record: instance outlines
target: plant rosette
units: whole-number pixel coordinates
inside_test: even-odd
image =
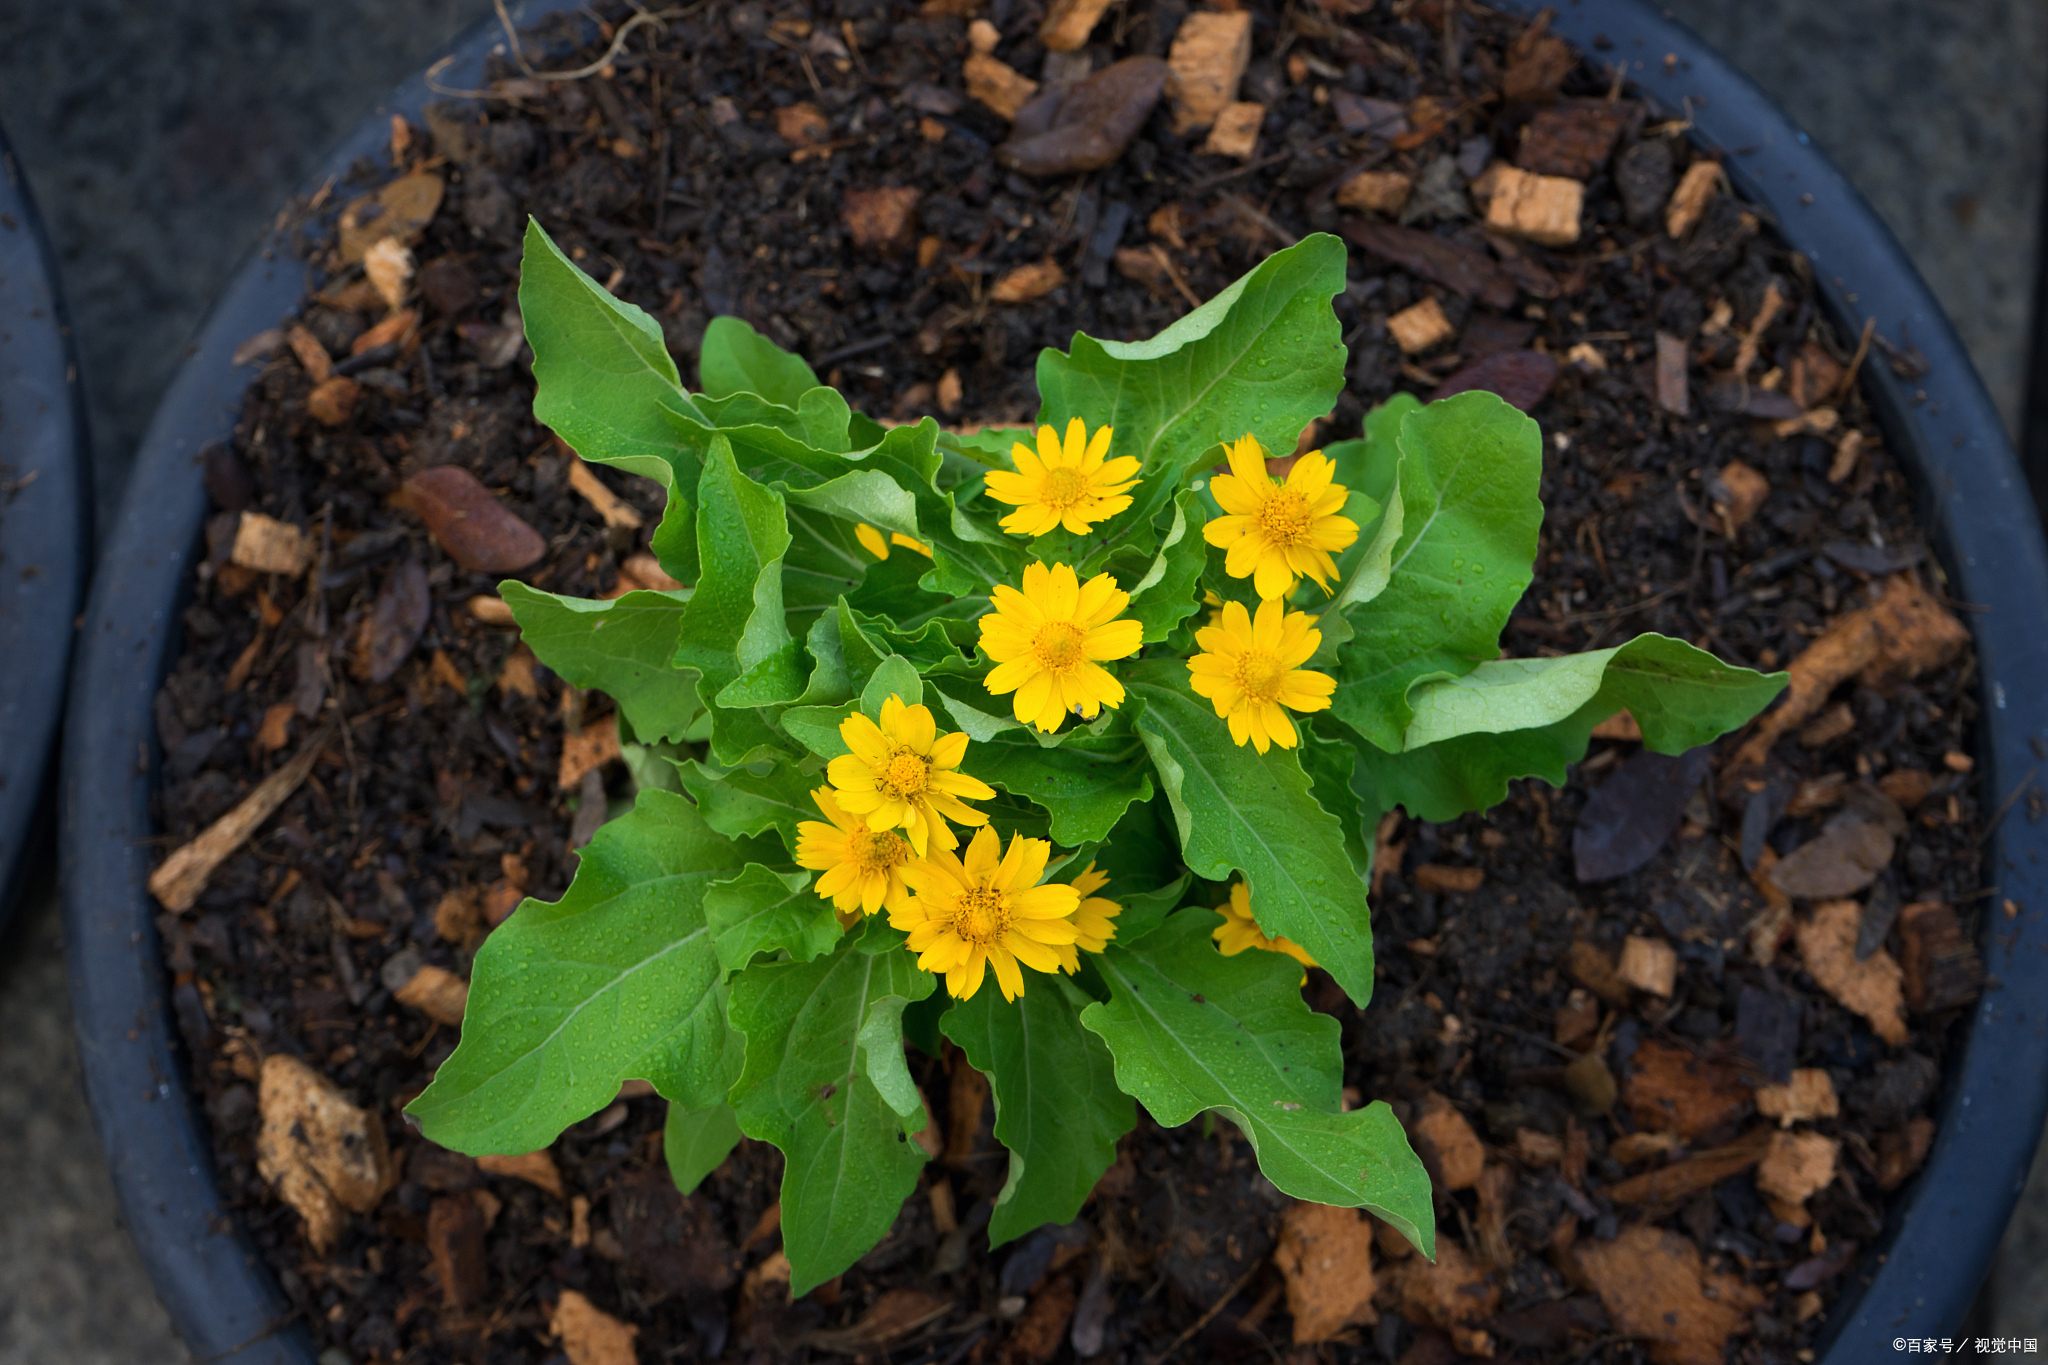
[[[1343,246],[1320,234],[1278,253],[1150,341],[1092,340],[1040,355],[1038,429],[948,433],[932,421],[885,428],[736,318],[715,319],[703,340],[699,392],[686,392],[656,323],[585,276],[530,225],[518,297],[539,381],[535,414],[585,457],[657,479],[669,499],[652,545],[679,589],[570,600],[507,581],[501,589],[534,653],[569,683],[609,693],[639,789],[634,807],[601,828],[559,902],[525,901],[479,950],[460,1044],[408,1111],[430,1140],[476,1155],[535,1151],[643,1077],[669,1102],[664,1151],[678,1186],[691,1190],[746,1134],[783,1151],[782,1225],[795,1295],[842,1272],[885,1234],[920,1176],[928,1114],[904,1051],[950,1039],[990,1081],[1010,1170],[987,1230],[992,1245],[1076,1216],[1141,1104],[1166,1126],[1214,1111],[1240,1127],[1274,1185],[1298,1199],[1367,1209],[1433,1255],[1432,1186],[1387,1103],[1345,1111],[1338,1022],[1303,1002],[1305,968],[1321,968],[1361,1007],[1375,980],[1368,894],[1373,829],[1395,807],[1438,822],[1500,801],[1517,777],[1562,783],[1598,722],[1626,707],[1652,750],[1682,754],[1748,721],[1785,684],[1657,634],[1580,656],[1503,659],[1500,632],[1533,576],[1542,445],[1536,423],[1489,393],[1390,402],[1366,416],[1362,436],[1304,456],[1280,479],[1265,464],[1336,403],[1346,360],[1330,299],[1345,287]]]

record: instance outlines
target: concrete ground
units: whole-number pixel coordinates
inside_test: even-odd
[[[102,514],[109,515],[157,396],[209,301],[277,206],[330,141],[489,7],[488,0],[83,0],[61,5],[0,0],[0,116],[39,198],[63,259],[93,420]],[[2033,0],[1664,0],[1664,7],[1741,65],[1841,164],[1892,227],[1950,312],[2010,426],[2020,413],[2048,101],[2048,8]],[[78,1087],[54,898],[47,890],[32,897],[0,944],[0,1325],[0,1365],[159,1365],[187,1361],[125,1238]],[[1980,1309],[1984,1334],[2048,1336],[2048,1167],[2039,1169]]]

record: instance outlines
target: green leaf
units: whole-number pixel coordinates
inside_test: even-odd
[[[707,396],[717,398],[739,393],[753,393],[786,407],[796,408],[802,396],[820,384],[808,363],[758,334],[751,325],[737,317],[721,315],[712,319],[705,330],[700,353],[699,386]]]
[[[777,830],[791,855],[795,853],[798,823],[823,819],[809,793],[824,782],[820,776],[807,776],[789,762],[777,762],[764,773],[747,767],[719,771],[692,759],[675,764],[682,788],[690,794],[706,824],[728,838],[757,837],[772,828]]]
[[[1370,602],[1384,591],[1391,577],[1394,553],[1404,527],[1405,517],[1399,478],[1401,459],[1398,437],[1400,423],[1423,406],[1418,399],[1404,391],[1368,413],[1363,421],[1364,438],[1324,448],[1335,469],[1335,480],[1353,491],[1344,511],[1365,533],[1337,558],[1338,584],[1318,621],[1324,637],[1317,660],[1330,658],[1353,635],[1347,609]]]
[[[554,904],[528,900],[477,951],[462,1039],[426,1091],[407,1108],[431,1141],[472,1154],[521,1154],[547,1146],[564,1128],[610,1103],[624,1079],[645,1077],[667,1098],[701,1106],[722,1099],[727,1029],[717,981],[719,967],[703,905],[706,890],[740,866],[733,845],[707,827],[681,795],[647,789],[631,812],[605,825],[583,850],[570,889]]]
[[[891,696],[897,696],[906,707],[923,703],[923,684],[917,670],[908,660],[897,654],[891,654],[876,667],[863,690],[861,698],[861,709],[870,719],[878,719],[883,706]]]
[[[1335,1019],[1308,1009],[1297,988],[1299,966],[1282,955],[1251,951],[1226,959],[1209,942],[1214,916],[1186,911],[1171,917],[1160,930],[1127,947],[1113,943],[1097,962],[1113,998],[1082,1010],[1081,1024],[1104,1038],[1115,1060],[1116,1081],[1163,1126],[1182,1125],[1204,1110],[1221,1111],[1242,1129],[1257,1153],[1262,1173],[1294,1198],[1337,1206],[1367,1208],[1433,1256],[1433,1211],[1430,1179],[1384,1101],[1342,1114],[1340,1027]]]
[[[1039,804],[1051,815],[1052,840],[1065,847],[1104,839],[1132,802],[1150,800],[1154,790],[1144,763],[1135,761],[1142,750],[1139,744],[1127,741],[1115,754],[1090,754],[1076,743],[1049,750],[1033,742],[1001,740],[970,745],[961,768],[967,773]]]
[[[782,713],[779,722],[787,734],[815,756],[828,760],[850,752],[840,733],[839,726],[858,709],[857,703],[849,702],[834,706],[816,706],[792,707]]]
[[[737,878],[714,884],[704,895],[704,909],[718,961],[728,975],[747,966],[757,954],[787,952],[794,961],[807,962],[831,950],[843,934],[830,900],[819,897],[811,888],[812,872],[778,873],[757,864],[748,864]]]
[[[710,1173],[718,1168],[743,1137],[734,1111],[722,1101],[707,1108],[693,1110],[671,1102],[664,1124],[663,1152],[671,1176],[678,1190],[685,1195],[692,1193]]]
[[[1345,288],[1346,249],[1335,236],[1316,234],[1270,256],[1252,271],[1151,339],[1137,342],[1102,342],[1078,333],[1068,353],[1048,348],[1040,354],[1036,379],[1043,403],[1039,420],[1062,432],[1073,417],[1115,427],[1110,455],[1141,459],[1142,473],[1125,527],[1148,528],[1197,465],[1216,456],[1217,444],[1251,433],[1276,455],[1291,452],[1306,423],[1329,413],[1343,387],[1345,352],[1330,300]]]
[[[1009,712],[985,710],[978,702],[1006,708],[1009,703],[1008,697],[998,698],[988,694],[976,679],[951,679],[944,687],[935,681],[932,690],[937,702],[952,718],[953,724],[968,735],[973,744],[986,743],[1009,731],[1023,731],[1027,727]]]
[[[1541,436],[1534,422],[1490,393],[1474,391],[1438,401],[1407,415],[1401,424],[1399,482],[1403,521],[1385,591],[1348,613],[1355,636],[1339,650],[1333,713],[1367,740],[1390,752],[1399,750],[1411,714],[1406,698],[1410,684],[1431,674],[1459,676],[1499,653],[1498,640],[1509,614],[1529,584],[1542,508],[1536,494],[1541,468]]]
[[[1369,882],[1376,824],[1386,808],[1368,810],[1362,807],[1354,775],[1359,755],[1348,737],[1333,739],[1321,734],[1308,724],[1304,724],[1300,755],[1302,767],[1311,779],[1312,793],[1318,805],[1338,819],[1342,831],[1345,850],[1358,877]]]
[[[678,741],[702,709],[694,674],[675,668],[673,658],[687,603],[681,594],[635,590],[610,601],[569,598],[540,591],[514,579],[500,583],[500,593],[520,626],[522,638],[544,664],[577,688],[600,688],[617,702],[638,737]]]
[[[743,1133],[775,1144],[786,1156],[781,1198],[784,1248],[792,1267],[791,1293],[799,1297],[856,1261],[889,1229],[904,1198],[914,1189],[926,1154],[910,1137],[923,1128],[922,1113],[907,1118],[893,1109],[871,1077],[871,1056],[893,1044],[886,1023],[862,1036],[877,1001],[921,1001],[935,983],[876,921],[870,920],[848,935],[836,953],[807,963],[787,962],[752,966],[733,981],[731,1018],[746,1037],[744,1070],[732,1096]]]
[[[787,491],[787,502],[848,521],[869,523],[885,531],[899,532],[915,537],[919,535],[916,501],[889,473],[874,469],[857,469],[812,487]],[[916,554],[899,548],[900,553]]]
[[[1014,1003],[988,988],[957,1004],[941,1019],[940,1029],[964,1051],[970,1064],[989,1078],[995,1102],[995,1136],[1010,1152],[1009,1176],[997,1198],[987,1233],[992,1249],[1046,1224],[1066,1224],[1075,1218],[1103,1172],[1115,1161],[1117,1140],[1135,1126],[1135,1105],[1117,1086],[1112,1060],[1102,1040],[1082,1027],[1079,1015],[1091,1000],[1066,979],[1033,977]]]
[[[1120,912],[1114,921],[1115,931],[1114,942],[1129,945],[1158,929],[1170,913],[1180,907],[1194,877],[1184,870],[1175,880],[1152,891],[1133,895],[1122,893],[1115,878],[1098,894],[1119,904]]]
[[[1371,745],[1358,745],[1353,783],[1364,809],[1383,812],[1399,806],[1416,819],[1443,822],[1471,811],[1488,809],[1505,798],[1509,781],[1534,776],[1561,788],[1567,779],[1567,767],[1584,757],[1592,728],[1601,717],[1590,708],[1549,726],[1500,734],[1471,734],[1400,753],[1388,754]]]
[[[1250,745],[1238,746],[1209,704],[1188,690],[1186,664],[1172,660],[1142,665],[1124,680],[1131,695],[1144,703],[1137,723],[1174,814],[1186,863],[1198,876],[1221,881],[1243,872],[1255,918],[1267,934],[1287,937],[1304,948],[1362,1007],[1369,999],[1375,974],[1366,885],[1354,867],[1340,822],[1318,803],[1295,752],[1276,748],[1262,756]]]
[[[795,646],[783,611],[780,562],[791,541],[781,494],[754,482],[736,468],[729,443],[721,436],[713,440],[700,486],[701,506],[696,527],[703,572],[684,614],[675,657],[676,665],[694,668],[702,678],[701,691],[713,697],[766,659],[786,660],[793,678]],[[752,708],[713,705],[713,754],[722,762],[736,765],[762,746],[775,747],[776,735]]]
[[[1198,607],[1196,585],[1205,567],[1208,550],[1202,532],[1208,516],[1199,493],[1183,492],[1176,497],[1173,520],[1150,566],[1130,590],[1132,601],[1125,614],[1143,623],[1145,643],[1161,642]]]

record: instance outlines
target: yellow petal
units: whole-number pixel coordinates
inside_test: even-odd
[[[888,542],[878,529],[864,522],[856,523],[855,532],[858,542],[879,560],[888,560],[890,551]]]

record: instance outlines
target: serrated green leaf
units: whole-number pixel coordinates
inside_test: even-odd
[[[1459,676],[1498,654],[1499,633],[1529,583],[1542,509],[1536,493],[1541,469],[1541,437],[1535,423],[1491,393],[1472,391],[1409,413],[1401,423],[1399,481],[1403,520],[1386,588],[1370,601],[1347,612],[1354,637],[1339,650],[1332,713],[1367,740],[1390,752],[1399,751],[1411,715],[1406,698],[1411,683],[1430,675]]]
[[[737,877],[713,884],[705,893],[704,908],[718,962],[728,975],[749,965],[757,954],[787,952],[794,961],[807,962],[831,950],[843,934],[831,902],[816,895],[811,885],[815,874],[810,872],[778,873],[757,864],[748,864]]]
[[[1151,644],[1165,639],[1179,624],[1198,609],[1196,586],[1206,564],[1208,549],[1201,532],[1208,515],[1199,494],[1184,491],[1175,498],[1173,519],[1150,565],[1130,590],[1131,602],[1124,614],[1143,623],[1143,641]]]
[[[964,1051],[970,1064],[989,1078],[995,1102],[995,1136],[1010,1152],[1009,1174],[995,1204],[987,1232],[992,1249],[1046,1224],[1066,1224],[1075,1218],[1103,1172],[1115,1161],[1117,1140],[1135,1125],[1135,1105],[1117,1086],[1109,1051],[1098,1037],[1081,1026],[1079,1014],[1092,1001],[1066,979],[1033,977],[1024,993],[1014,1002],[989,989],[955,1005],[940,1021],[940,1029]]]
[[[861,709],[870,719],[878,719],[883,706],[891,696],[898,697],[906,707],[923,703],[923,683],[914,665],[900,655],[892,654],[881,661],[869,678],[861,697]]]
[[[1276,748],[1264,755],[1235,743],[1210,704],[1188,691],[1186,665],[1179,660],[1143,664],[1125,679],[1130,695],[1144,704],[1137,723],[1174,814],[1186,863],[1198,876],[1223,881],[1242,871],[1256,919],[1267,934],[1287,937],[1304,948],[1362,1006],[1369,1000],[1373,981],[1373,957],[1366,887],[1353,866],[1339,821],[1318,804],[1295,752]]]
[[[1312,793],[1318,805],[1337,819],[1342,831],[1345,850],[1358,877],[1369,882],[1376,822],[1385,809],[1363,809],[1353,773],[1359,758],[1353,744],[1346,738],[1333,740],[1324,736],[1308,725],[1304,725],[1300,755],[1303,768],[1310,778]]]
[[[1000,704],[1008,699],[990,697],[978,683],[966,679],[952,680],[949,688],[936,682],[931,689],[938,707],[944,709],[958,729],[966,733],[974,744],[987,743],[1010,731],[1022,731],[1028,728],[1013,715],[987,710],[962,697],[969,687],[983,695],[975,700],[985,700],[993,704]]]
[[[791,707],[782,713],[778,721],[786,733],[814,755],[827,760],[850,752],[839,731],[839,726],[859,709],[858,702],[849,702],[834,706]]]
[[[721,1102],[707,1108],[694,1110],[671,1102],[664,1124],[663,1149],[665,1161],[677,1189],[684,1195],[692,1193],[710,1173],[719,1167],[743,1137],[736,1115],[730,1106]]]
[[[806,393],[819,387],[817,376],[806,362],[758,334],[752,326],[738,317],[723,315],[712,318],[703,335],[699,365],[699,386],[706,395],[714,398],[750,392],[793,410]]]
[[[1333,236],[1319,233],[1270,256],[1250,272],[1150,340],[1106,343],[1077,333],[1068,353],[1048,348],[1040,354],[1036,380],[1043,404],[1039,420],[1063,433],[1071,417],[1115,427],[1110,456],[1136,456],[1143,466],[1132,508],[1117,520],[1149,545],[1149,527],[1198,464],[1214,456],[1219,443],[1251,433],[1276,454],[1292,450],[1303,426],[1329,412],[1343,387],[1344,347],[1330,300],[1345,287],[1346,248]]]
[[[1121,747],[1121,754],[1090,754],[1073,744],[1049,750],[1019,737],[1015,740],[1000,739],[989,743],[971,744],[961,766],[964,772],[1043,806],[1051,816],[1052,840],[1065,847],[1104,839],[1133,802],[1152,799],[1151,777],[1140,757],[1143,746],[1134,740]]]
[[[787,850],[794,856],[799,822],[823,819],[809,793],[824,782],[821,776],[807,776],[787,761],[777,762],[762,772],[755,767],[717,770],[698,761],[686,759],[675,765],[681,785],[696,803],[701,817],[716,831],[730,838],[757,837],[772,828],[778,831]]]
[[[787,502],[848,521],[868,523],[888,532],[898,532],[915,537],[919,535],[916,501],[889,473],[873,469],[856,469],[813,487],[789,490],[786,494]]]
[[[852,1264],[889,1229],[904,1198],[914,1189],[926,1153],[909,1137],[923,1127],[922,1113],[906,1118],[893,1110],[871,1077],[865,1055],[887,1045],[887,1037],[860,1037],[875,1003],[892,997],[909,1003],[930,994],[935,978],[916,968],[914,955],[902,950],[865,951],[867,939],[890,943],[885,927],[870,919],[843,940],[838,952],[808,963],[787,962],[752,966],[733,980],[731,1018],[746,1037],[744,1071],[731,1096],[743,1133],[775,1144],[786,1156],[781,1198],[784,1248],[792,1267],[791,1293],[799,1297]]]
[[[852,684],[847,672],[840,642],[840,626],[837,611],[822,613],[812,624],[806,636],[805,647],[813,662],[813,669],[803,694],[796,702],[802,706],[839,704],[853,697]]]
[[[542,592],[514,579],[500,583],[500,593],[519,625],[523,639],[541,661],[575,687],[602,689],[618,703],[637,736],[678,741],[703,709],[694,673],[675,668],[673,658],[686,606],[682,594],[635,590],[610,601],[570,598]]]
[[[1500,734],[1471,734],[1400,753],[1388,754],[1371,745],[1357,745],[1353,782],[1363,808],[1382,812],[1400,806],[1413,818],[1441,823],[1471,811],[1485,810],[1505,799],[1509,781],[1534,776],[1561,787],[1567,779],[1567,766],[1583,758],[1593,725],[1601,718],[1590,708],[1549,726]]]
[[[1336,1019],[1309,1010],[1297,990],[1298,965],[1278,954],[1249,952],[1225,959],[1209,942],[1214,915],[1184,911],[1130,947],[1112,944],[1097,963],[1113,997],[1082,1010],[1081,1024],[1104,1039],[1114,1059],[1117,1082],[1165,1127],[1186,1123],[1204,1110],[1217,1110],[1235,1122],[1255,1147],[1262,1172],[1284,1192],[1300,1199],[1343,1207],[1366,1207],[1433,1256],[1433,1211],[1430,1179],[1384,1101],[1342,1114],[1340,1028]]]
[[[1353,491],[1344,511],[1365,533],[1337,558],[1337,586],[1318,618],[1324,638],[1312,667],[1322,668],[1353,635],[1348,609],[1368,603],[1384,591],[1391,577],[1394,553],[1406,521],[1399,477],[1401,459],[1398,438],[1400,424],[1423,405],[1412,394],[1400,393],[1365,415],[1362,439],[1327,446],[1324,453],[1333,463],[1335,480]]]
[[[1135,942],[1160,927],[1171,912],[1179,908],[1185,899],[1193,879],[1192,873],[1184,871],[1174,880],[1151,891],[1133,895],[1123,892],[1116,877],[1098,894],[1120,905],[1120,912],[1115,919],[1113,941],[1127,945]],[[1098,868],[1105,871],[1101,859],[1096,859]]]
[[[476,957],[462,1039],[426,1091],[407,1108],[431,1141],[472,1154],[519,1154],[545,1147],[567,1126],[609,1104],[624,1079],[646,1078],[667,1098],[700,1105],[719,1101],[728,1034],[717,984],[718,966],[702,901],[708,888],[740,866],[733,844],[704,825],[687,801],[671,792],[642,791],[632,812],[603,826],[581,853],[573,884],[557,903],[528,900],[484,942]]]

